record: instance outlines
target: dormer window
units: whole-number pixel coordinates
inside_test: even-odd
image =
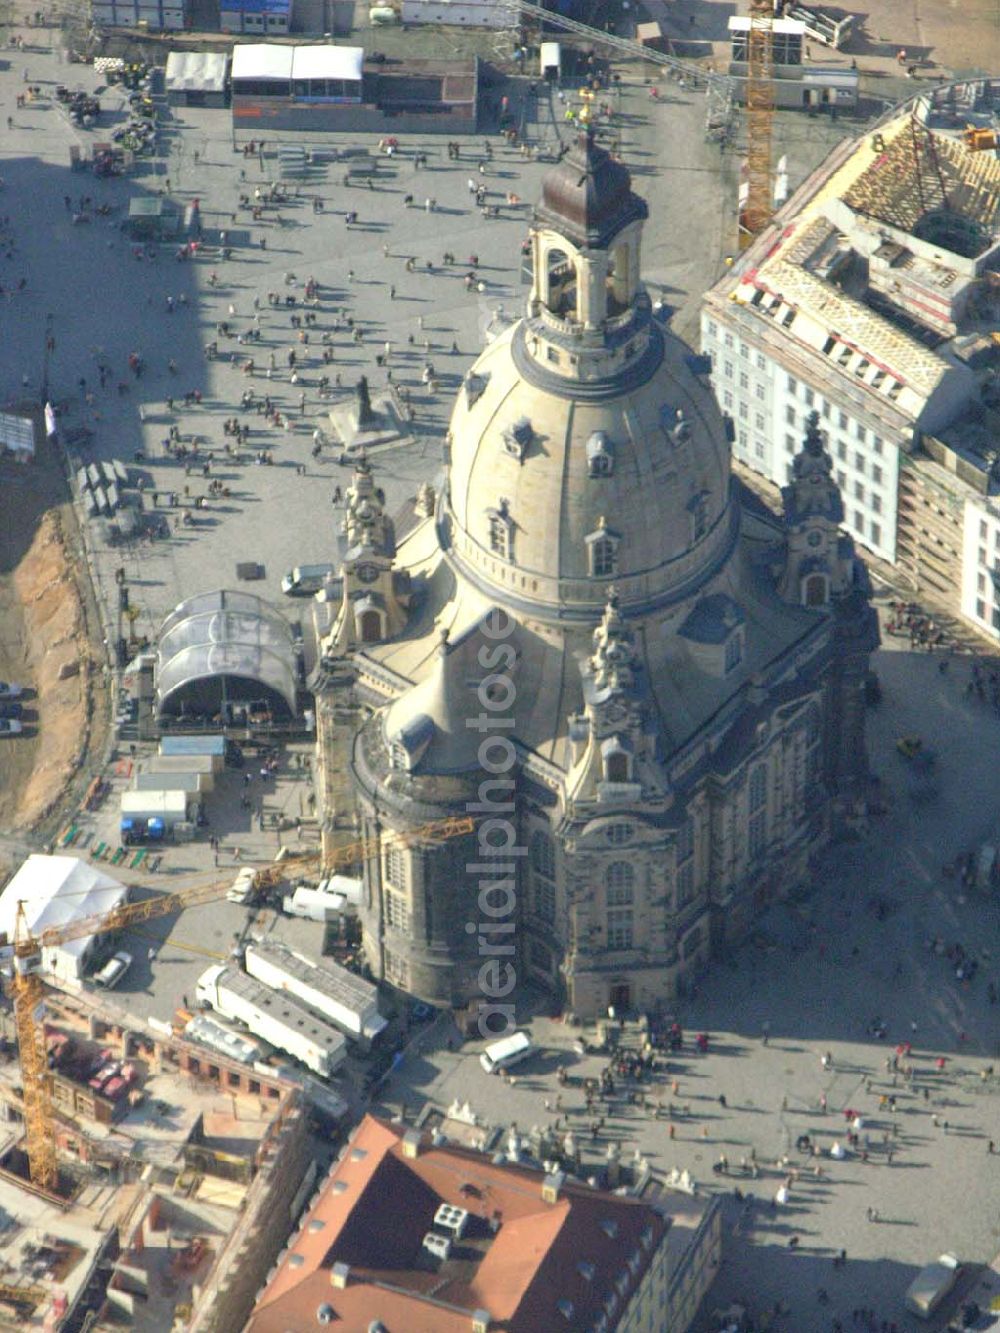
[[[592,577],[599,578],[613,577],[618,571],[618,550],[621,538],[607,529],[605,520],[602,516],[597,530],[586,537],[588,549],[589,572]]]
[[[614,466],[614,456],[613,447],[605,432],[601,431],[594,431],[587,440],[586,451],[589,476],[593,478],[609,477],[612,473]]]
[[[807,607],[816,607],[825,606],[829,600],[829,579],[825,573],[810,573],[801,580],[801,596],[802,604]]]
[[[633,781],[633,756],[617,736],[605,738],[601,745],[603,774],[604,781],[613,784],[629,783]],[[615,863],[616,867],[626,863]]]
[[[521,462],[534,437],[534,433],[530,420],[526,417],[521,417],[504,431],[502,437],[505,452]]]
[[[707,507],[707,493],[702,492],[692,498],[689,502],[687,507],[691,518],[691,537],[693,542],[699,541],[706,533],[708,524]]]
[[[513,522],[509,515],[507,500],[501,500],[499,509],[487,511],[488,515],[488,526],[489,546],[492,553],[509,562],[513,558],[512,548],[513,544]]]
[[[726,674],[738,667],[743,658],[743,632],[741,628],[735,630],[726,641],[724,657],[724,670]]]
[[[479,399],[486,389],[490,375],[471,371],[466,375],[464,383],[467,405],[470,409]]]

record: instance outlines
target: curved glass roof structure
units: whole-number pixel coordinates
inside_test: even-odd
[[[164,620],[159,636],[157,658],[157,707],[161,714],[224,712],[228,704],[265,702],[280,716],[294,715],[296,697],[294,644],[291,630],[276,609],[250,593],[221,590],[197,595],[179,604]]]

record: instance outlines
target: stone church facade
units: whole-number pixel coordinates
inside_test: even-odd
[[[763,512],[730,474],[729,432],[710,391],[707,367],[655,317],[639,276],[645,205],[632,191],[628,173],[586,134],[547,178],[531,229],[533,281],[524,318],[491,341],[466,377],[452,415],[439,492],[422,487],[416,523],[398,543],[368,463],[360,459],[346,502],[342,583],[316,603],[318,769],[327,833],[357,825],[378,849],[365,864],[361,916],[366,954],[374,975],[433,1004],[516,1003],[517,985],[530,980],[579,1015],[667,1006],[769,902],[805,882],[809,861],[839,819],[863,811],[867,788],[863,687],[877,633],[865,573],[841,527],[843,505],[814,419],[785,488],[783,523]],[[449,816],[473,816],[473,832],[444,841],[410,831]]]

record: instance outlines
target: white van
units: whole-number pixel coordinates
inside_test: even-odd
[[[526,1032],[516,1032],[486,1047],[480,1056],[481,1067],[488,1073],[497,1073],[518,1063],[535,1052],[535,1048]]]
[[[336,566],[329,564],[314,564],[295,567],[284,576],[281,583],[282,592],[289,596],[311,596],[320,591],[327,579],[336,574]]]
[[[941,1254],[936,1261],[925,1266],[911,1284],[906,1293],[905,1304],[907,1309],[922,1319],[930,1320],[956,1284],[960,1273],[960,1265],[957,1258],[950,1254]]]
[[[256,883],[256,870],[252,867],[243,867],[240,871],[231,887],[227,890],[226,897],[229,902],[240,904],[246,904],[254,896]]]
[[[120,951],[105,963],[93,977],[93,984],[97,987],[107,989],[114,988],[130,968],[132,961],[132,956],[124,951]]]

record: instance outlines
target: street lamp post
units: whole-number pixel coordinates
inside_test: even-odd
[[[41,404],[43,408],[48,400],[49,394],[49,379],[50,359],[55,347],[55,342],[53,334],[54,318],[53,313],[48,313],[45,319],[43,359],[41,386]]]

